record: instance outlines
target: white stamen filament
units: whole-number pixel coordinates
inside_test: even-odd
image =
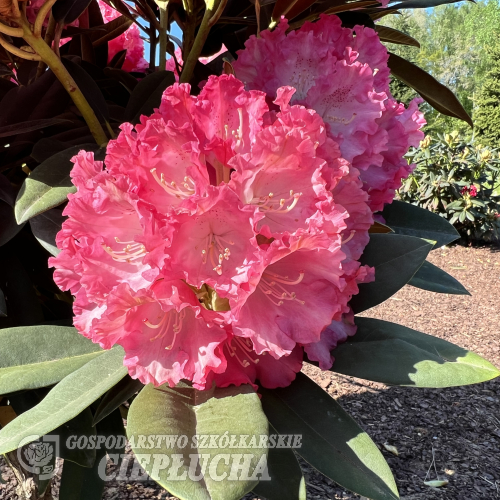
[[[195,191],[194,186],[195,184],[193,179],[189,176],[185,176],[183,181],[182,186],[184,190],[174,181],[168,182],[165,178],[163,173],[161,173],[159,178],[156,172],[156,167],[150,170],[152,175],[155,180],[167,193],[172,195],[178,198],[186,198],[194,194]]]
[[[202,260],[203,264],[207,264],[207,257],[210,257],[210,262],[213,267],[213,270],[217,272],[218,275],[222,275],[222,264],[224,260],[229,260],[231,253],[229,248],[223,244],[234,245],[234,241],[226,239],[218,235],[211,233],[205,238],[204,248],[201,253],[202,255]],[[216,263],[215,254],[216,252],[218,255],[217,259],[218,263]]]
[[[300,272],[299,277],[295,280],[291,280],[286,276],[282,276],[275,273],[265,271],[258,285],[261,290],[272,303],[277,306],[283,305],[285,300],[291,301],[290,300],[299,302],[301,305],[305,305],[305,301],[298,299],[295,292],[289,292],[283,285],[293,286],[302,282],[306,273]]]
[[[350,232],[350,236],[347,239],[343,240],[342,238],[341,243],[342,245],[345,244],[351,240],[354,236],[356,232],[355,230],[351,230]]]
[[[155,329],[161,329],[159,334],[149,340],[152,342],[161,338],[165,337],[169,330],[172,322],[172,316],[175,316],[175,321],[172,327],[173,336],[169,346],[164,347],[167,350],[171,350],[175,342],[177,336],[182,329],[183,322],[186,312],[184,308],[179,314],[174,310],[164,313],[159,323],[155,324],[151,323],[147,318],[142,321],[148,328]]]
[[[225,344],[229,352],[230,356],[235,358],[244,368],[248,367],[251,363],[256,364],[260,362],[259,358],[253,359],[250,353],[253,353],[253,349],[249,346],[246,339],[242,339],[237,337],[233,337],[229,342]],[[243,354],[243,359],[239,358],[237,351],[237,347],[241,350]],[[233,347],[232,343],[233,339],[235,341],[236,347]]]
[[[327,119],[336,123],[340,123],[345,125],[349,124],[356,118],[357,114],[355,113],[354,112],[352,116],[350,119],[342,118],[333,115],[329,115],[326,117]]]
[[[103,244],[103,248],[115,261],[131,263],[138,260],[142,259],[146,253],[146,249],[143,244],[131,241],[132,242],[124,242],[119,240],[119,238],[115,237],[115,241],[122,244],[129,243],[124,247],[122,251],[117,251],[113,250],[109,245]]]
[[[289,198],[274,199],[274,193],[270,192],[268,196],[264,196],[259,198],[254,198],[251,203],[258,205],[260,209],[267,213],[275,213],[284,214],[290,212],[297,204],[303,193],[295,193],[291,189]]]

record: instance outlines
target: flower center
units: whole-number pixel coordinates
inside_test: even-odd
[[[226,239],[213,233],[209,233],[206,238],[203,245],[202,256],[202,261],[205,265],[209,259],[212,266],[213,266],[213,270],[217,272],[218,275],[222,275],[222,264],[224,260],[228,260],[231,254],[230,250],[226,245],[234,246],[234,241]]]
[[[116,261],[129,263],[140,264],[140,262],[134,262],[141,260],[146,253],[146,249],[143,244],[132,241],[121,241],[118,237],[114,237],[115,241],[118,243],[125,244],[122,251],[115,251],[109,246],[103,243],[102,245],[104,250]]]
[[[293,286],[299,284],[304,280],[305,273],[301,272],[299,273],[299,277],[295,280],[290,280],[287,276],[283,276],[267,271],[263,273],[263,274],[258,286],[261,290],[273,304],[279,306],[283,305],[285,300],[298,302],[302,305],[305,305],[305,301],[299,300],[297,297],[295,292],[290,292],[282,285]]]
[[[152,342],[163,337],[169,332],[170,328],[173,334],[171,342],[169,346],[165,347],[166,350],[171,350],[175,342],[177,336],[182,329],[183,321],[187,311],[184,309],[178,313],[178,312],[174,310],[161,314],[156,318],[160,320],[157,324],[151,323],[147,318],[142,321],[149,329],[160,329],[159,334],[149,340]]]
[[[266,213],[278,213],[282,214],[290,212],[297,204],[299,199],[302,195],[302,193],[296,193],[292,190],[290,190],[290,196],[287,198],[282,198],[278,199],[274,197],[274,193],[270,192],[267,196],[263,196],[258,198],[254,198],[251,203],[259,206],[260,209]]]
[[[245,368],[251,365],[251,363],[256,364],[260,362],[259,358],[254,359],[251,355],[255,355],[252,345],[251,341],[249,339],[237,337],[233,337],[230,341],[225,344],[230,356],[234,358]]]
[[[169,194],[174,196],[178,198],[187,198],[195,193],[194,185],[195,186],[194,180],[189,176],[185,176],[183,182],[180,187],[175,181],[168,182],[165,178],[163,173],[161,173],[159,178],[157,174],[156,167],[150,170],[153,177],[158,184]]]

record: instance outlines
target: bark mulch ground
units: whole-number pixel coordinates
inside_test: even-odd
[[[500,497],[500,380],[459,388],[434,390],[393,387],[326,372],[309,366],[304,369],[305,373],[316,381],[350,413],[381,449],[393,471],[402,500],[492,500]],[[367,311],[364,315],[395,322],[439,337],[471,350],[500,366],[500,252],[493,247],[469,248],[458,246],[435,250],[428,259],[460,280],[473,296],[457,296],[431,293],[407,286],[382,305]],[[155,498],[166,500],[172,498],[152,482],[119,483],[115,481],[106,485],[104,500],[144,499]],[[307,484],[308,499],[334,499],[353,500],[361,497],[344,490],[301,461]],[[448,479],[449,485],[439,489],[427,487],[423,482],[434,454],[439,479]],[[1,461],[1,472],[8,484],[0,485],[0,499],[15,500],[15,479]],[[392,445],[397,449],[398,457],[386,450],[384,444]],[[57,483],[52,490],[57,497],[58,487]],[[436,479],[433,467],[431,479]]]

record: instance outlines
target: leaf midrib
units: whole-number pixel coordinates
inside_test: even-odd
[[[38,367],[42,365],[47,364],[68,361],[77,360],[78,358],[82,358],[86,356],[92,356],[94,357],[98,355],[102,355],[105,351],[95,351],[95,352],[83,354],[78,355],[69,357],[43,361],[36,363],[31,363],[14,365],[7,367],[0,367],[0,378],[1,380],[3,370],[13,370],[17,368],[25,368]]]

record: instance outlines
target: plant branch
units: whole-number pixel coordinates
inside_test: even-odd
[[[55,33],[56,23],[54,18],[52,12],[50,12],[48,24],[44,40],[47,45],[51,48],[54,39]],[[47,66],[42,59],[39,63],[37,70],[36,78],[39,78],[45,71]]]
[[[23,36],[23,32],[21,28],[19,28],[8,26],[0,22],[0,33],[2,33],[8,35],[8,36],[21,37]]]
[[[23,32],[23,38],[33,49],[36,53],[48,66],[61,83],[70,96],[86,122],[97,144],[102,145],[109,141],[100,123],[91,107],[76,83],[67,70],[61,61],[41,37],[32,33],[28,22],[23,16],[15,21],[22,26]]]
[[[0,45],[5,48],[5,50],[21,58],[34,61],[40,61],[41,57],[38,54],[25,51],[25,50],[18,48],[8,42],[0,35]]]
[[[168,13],[167,15],[168,4],[168,0],[164,2],[157,2],[160,12],[160,19],[159,42],[159,66],[160,70],[164,70],[166,65],[166,61],[167,43],[168,39],[167,35]]]
[[[180,79],[180,83],[188,83],[191,79],[196,65],[211,28],[217,21],[220,17],[227,3],[227,0],[205,0],[206,4],[206,8],[203,19],[189,54],[185,61]]]
[[[54,4],[56,0],[48,0],[43,4],[38,13],[35,22],[33,32],[35,36],[41,36],[43,24],[44,20]]]

